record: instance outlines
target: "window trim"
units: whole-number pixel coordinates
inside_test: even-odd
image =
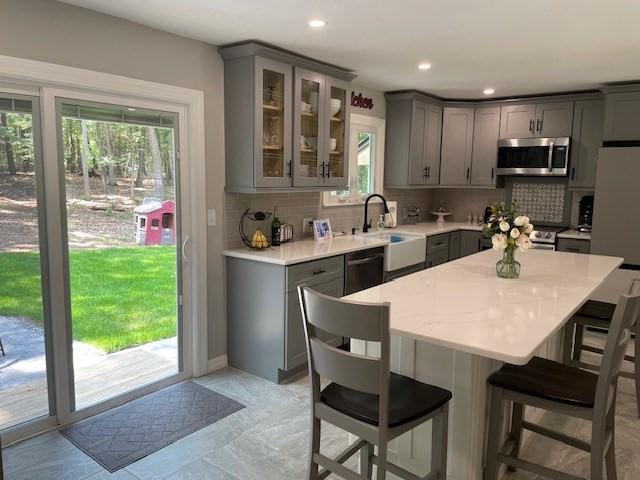
[[[357,165],[357,139],[357,128],[359,127],[374,134],[375,141],[374,148],[375,155],[374,164],[374,192],[382,194],[384,183],[384,164],[385,142],[385,130],[386,122],[384,118],[375,117],[352,113],[350,117],[350,137],[351,139],[349,147],[349,177],[353,176]],[[365,204],[363,200],[339,202],[330,190],[322,193],[322,203],[323,207],[332,207],[360,205]],[[380,200],[372,199],[372,203]]]

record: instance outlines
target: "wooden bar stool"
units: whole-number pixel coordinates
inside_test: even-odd
[[[585,327],[594,327],[608,333],[616,305],[611,303],[589,300],[571,319],[565,327],[563,347],[563,363],[584,369],[598,371],[600,366],[588,363],[582,361],[582,352],[586,351],[602,355],[604,349],[584,344],[583,340]],[[636,397],[639,417],[640,415],[640,344],[639,325],[635,324],[632,330],[635,335],[635,355],[625,355],[624,360],[634,364],[634,372],[621,371],[620,376],[633,379],[635,383]],[[640,292],[640,278],[634,278],[628,293],[632,295]]]
[[[448,405],[452,396],[449,391],[390,372],[389,304],[369,304],[350,302],[323,295],[301,285],[298,289],[307,344],[308,361],[311,384],[311,440],[308,473],[308,480],[324,479],[332,473],[349,480],[372,479],[372,465],[377,464],[377,480],[384,479],[387,471],[405,479],[418,480],[419,477],[387,460],[387,445],[389,441],[425,422],[432,419],[431,472],[420,480],[446,479],[448,426]],[[321,421],[322,419],[360,438],[334,459],[320,453]],[[380,343],[381,357],[377,358],[347,352],[324,343],[318,338],[323,332],[345,337]],[[360,451],[360,475],[344,466],[343,463]],[[320,375],[332,382],[321,391]],[[376,456],[374,446],[379,448]]]
[[[591,480],[603,480],[606,466],[607,480],[616,480],[615,445],[615,407],[619,373],[631,335],[630,329],[637,321],[640,314],[640,294],[622,296],[615,310],[610,326],[599,375],[553,361],[535,357],[525,366],[504,365],[501,369],[489,377],[491,404],[485,475],[485,480],[497,480],[499,465],[504,464],[558,480],[583,480],[578,477],[521,459],[519,453],[523,428],[591,453]],[[586,442],[539,425],[524,420],[524,408],[527,405],[592,421],[591,443]],[[513,402],[513,411],[509,439],[501,446],[503,416],[503,401]]]

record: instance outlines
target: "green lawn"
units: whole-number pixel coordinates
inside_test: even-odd
[[[113,352],[132,346],[171,337],[176,335],[176,267],[175,246],[141,246],[133,247],[70,251],[70,259],[73,329],[73,338],[92,345],[106,352]],[[0,316],[19,316],[29,318],[42,325],[39,254],[30,252],[0,253]]]

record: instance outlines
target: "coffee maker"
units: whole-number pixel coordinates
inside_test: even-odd
[[[592,221],[594,200],[594,196],[591,195],[587,196],[583,196],[579,203],[579,212],[578,225],[577,230],[580,232],[591,232],[592,226]]]

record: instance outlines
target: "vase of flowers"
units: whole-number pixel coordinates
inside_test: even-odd
[[[524,252],[530,248],[531,244],[529,237],[533,227],[527,216],[518,213],[515,204],[511,209],[507,209],[503,203],[491,206],[492,211],[490,219],[483,229],[485,236],[491,238],[493,247],[495,250],[503,252],[503,258],[496,263],[496,271],[498,278],[515,279],[519,277],[521,269],[521,264],[515,260],[515,254],[516,250]]]

